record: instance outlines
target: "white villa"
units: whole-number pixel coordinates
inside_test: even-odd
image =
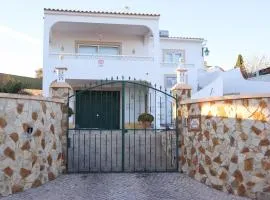
[[[44,9],[44,35],[43,68],[44,73],[43,86],[43,95],[48,96],[50,84],[56,79],[55,67],[63,67],[67,68],[66,75],[66,79],[76,80],[78,84],[81,80],[96,80],[114,77],[129,77],[145,80],[163,87],[170,88],[175,84],[176,78],[176,69],[178,65],[179,59],[181,59],[184,67],[188,68],[188,83],[192,85],[193,91],[197,91],[197,68],[204,68],[204,59],[202,53],[204,39],[200,38],[174,37],[170,37],[168,31],[161,31],[159,27],[160,14],[151,14],[120,12],[60,10],[56,9]]]
[[[181,66],[187,68],[187,75],[184,77],[188,84],[192,86],[192,91],[197,92],[197,78],[198,69],[204,68],[204,53],[203,53],[205,42],[203,38],[179,37],[170,37],[168,31],[160,30],[159,24],[160,14],[121,12],[87,11],[48,9],[44,9],[44,33],[43,66],[43,95],[48,97],[50,85],[57,79],[56,69],[66,69],[65,74],[65,80],[72,88],[74,93],[78,93],[90,83],[95,81],[116,78],[127,80],[131,77],[131,80],[143,80],[159,88],[165,89],[169,92],[172,87],[176,82],[176,70],[180,62]],[[118,85],[112,88],[107,88],[105,92],[97,92],[73,99],[71,106],[77,114],[74,120],[77,127],[88,127],[92,128],[98,126],[97,119],[101,119],[101,112],[107,113],[103,120],[106,125],[106,120],[111,118],[110,113],[116,113],[112,118],[118,120],[114,120],[115,128],[121,127],[123,123],[120,116],[125,115],[124,123],[136,123],[139,114],[143,112],[151,112],[155,117],[155,127],[166,126],[172,122],[172,111],[171,106],[166,108],[173,103],[165,97],[155,97],[141,88],[134,89],[134,93],[130,92],[132,89],[130,84],[126,86],[128,92],[125,92],[125,105],[126,113],[121,113],[123,93]],[[103,107],[110,107],[111,112],[106,112],[99,107],[101,103]],[[100,103],[101,99],[104,99],[104,95],[112,97],[103,101],[107,102]],[[89,121],[94,122],[94,125],[89,125]],[[95,94],[96,98],[88,97]],[[111,109],[112,104],[117,106]],[[89,114],[89,109],[94,115]],[[88,107],[91,103],[91,109]]]

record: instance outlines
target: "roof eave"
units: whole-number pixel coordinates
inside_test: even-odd
[[[185,41],[191,41],[198,42],[202,42],[207,41],[203,38],[199,38],[185,37],[160,37],[160,39],[168,40],[172,40]]]
[[[113,15],[118,16],[143,17],[159,18],[160,16],[160,14],[144,13],[127,12],[115,11],[92,11],[78,10],[62,9],[58,9],[44,8],[44,14],[53,14],[74,13],[83,14],[88,15],[86,14],[97,15]]]

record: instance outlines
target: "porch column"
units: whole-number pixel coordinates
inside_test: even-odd
[[[49,53],[50,35],[50,28],[51,28],[50,24],[44,22],[43,43],[43,74],[48,75],[50,74],[48,69],[49,69],[47,65],[48,65]],[[43,77],[43,84],[42,82],[43,88],[42,86],[43,92],[43,96],[48,96],[49,94],[49,85],[52,80],[51,81],[50,77]]]
[[[153,35],[154,53],[153,51],[154,59],[154,63],[156,67],[159,67],[160,65],[159,56],[160,58],[160,39],[159,32],[158,30],[154,32],[153,31]]]

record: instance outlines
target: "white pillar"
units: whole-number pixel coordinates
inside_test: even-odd
[[[154,50],[153,54],[154,56],[154,63],[156,67],[159,67],[160,65],[159,56],[160,58],[160,43],[159,30],[158,30],[154,32],[153,33],[153,38],[154,42],[153,40]]]
[[[45,76],[47,75],[51,72],[49,72],[48,60],[49,51],[50,35],[50,25],[45,22],[46,19],[44,17],[44,24],[43,47],[43,81],[43,88],[42,86],[43,92],[43,96],[48,96],[49,94],[49,86],[52,80]]]
[[[57,82],[63,82],[61,83],[65,82],[65,73],[67,70],[67,68],[63,67],[57,67],[56,66],[55,71],[57,75],[57,80],[56,78]]]
[[[176,72],[177,78],[177,83],[180,84],[187,84],[187,69],[181,68],[177,68]]]

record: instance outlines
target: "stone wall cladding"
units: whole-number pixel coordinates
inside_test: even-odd
[[[46,182],[54,179],[65,170],[64,161],[64,155],[62,141],[65,141],[66,116],[63,101],[59,100],[52,100],[36,97],[6,94],[0,93],[0,195],[5,196],[9,194],[22,191],[33,187],[37,187]],[[32,133],[27,133],[28,128],[33,128]]]
[[[181,119],[187,118],[191,116],[200,116],[201,120],[201,131],[188,131],[188,127],[180,123],[181,143],[181,152],[180,161],[183,172],[199,181],[204,183],[216,189],[237,195],[255,198],[256,192],[270,192],[270,97],[259,97],[257,98],[247,98],[205,101],[199,102],[181,103],[178,114]],[[185,120],[178,120],[182,122]]]

